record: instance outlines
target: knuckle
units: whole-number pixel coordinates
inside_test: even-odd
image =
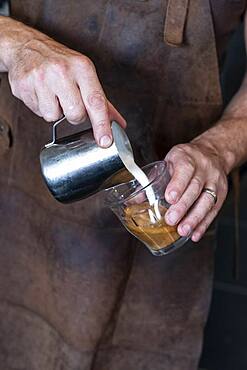
[[[50,118],[52,117],[48,114],[43,114],[43,119],[48,122],[52,122],[56,120],[52,118]]]
[[[178,156],[182,154],[184,154],[184,144],[181,144],[177,145],[172,148],[171,149],[169,153],[169,156],[172,160],[173,159]]]
[[[185,152],[187,147],[187,145],[185,144],[179,144],[175,146],[174,149],[175,149],[179,152]]]
[[[190,173],[194,171],[195,167],[194,161],[191,159],[187,161],[186,161],[183,166],[184,167],[184,171],[189,172],[190,172]]]
[[[200,215],[196,214],[191,217],[191,222],[190,222],[192,226],[192,228],[195,228],[196,225],[198,225],[201,219]]]
[[[107,110],[107,103],[106,99],[102,93],[100,92],[95,92],[91,94],[87,97],[87,100],[90,108],[97,110],[98,111],[102,111]]]
[[[203,186],[202,185],[202,181],[199,177],[195,177],[191,180],[192,186],[193,186],[195,195],[197,195],[197,193],[199,193]]]
[[[33,72],[32,72],[34,77],[37,82],[43,82],[45,80],[46,76],[46,71],[44,67],[42,66],[41,66],[38,68],[33,70]]]
[[[44,112],[46,113],[42,113],[44,120],[48,122],[52,122],[58,120],[60,118],[60,114],[53,112]]]
[[[56,68],[59,75],[63,77],[67,77],[69,69],[69,66],[65,63],[60,63],[58,64],[57,64]]]
[[[188,205],[186,201],[185,200],[181,200],[178,206],[178,211],[180,215],[184,215],[187,211],[188,209]]]
[[[50,67],[54,72],[62,77],[67,77],[68,75],[69,70],[69,66],[67,62],[62,60],[58,60],[60,61],[53,61]],[[45,74],[44,71],[43,74]]]
[[[95,126],[99,128],[103,128],[103,129],[107,127],[108,125],[106,120],[99,120],[101,121],[97,121],[95,124]]]
[[[77,62],[83,72],[86,73],[90,73],[95,72],[95,67],[92,61],[87,57],[83,55],[84,56],[77,56],[76,59],[76,64]]]
[[[199,153],[200,165],[201,163],[202,168],[209,168],[211,164],[210,159],[203,153]]]
[[[70,121],[76,122],[80,122],[84,119],[86,114],[85,111],[81,110],[79,111],[72,111],[68,113],[65,114],[67,119]]]

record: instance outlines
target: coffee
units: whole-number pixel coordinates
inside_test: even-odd
[[[157,219],[155,216],[155,212],[154,208],[150,206],[149,202],[145,202],[140,204],[132,204],[125,208],[125,225],[128,230],[140,240],[149,246],[152,250],[159,250],[167,247],[179,239],[180,235],[177,233],[176,226],[170,226],[166,224],[164,217],[167,209],[164,205],[159,205],[160,215],[161,213],[161,219]],[[150,209],[153,214],[155,218],[155,222],[153,222],[153,218],[150,220]]]

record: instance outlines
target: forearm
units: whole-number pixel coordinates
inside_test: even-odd
[[[216,125],[192,141],[192,143],[203,145],[216,154],[221,160],[226,173],[229,174],[233,168],[238,166],[247,160],[247,78],[246,76],[238,93],[233,98],[225,110],[221,118]]]
[[[18,50],[24,46],[27,43],[33,40],[38,40],[42,41],[50,39],[49,37],[34,29],[28,26],[9,17],[0,16],[0,72],[8,72],[11,65],[18,54]]]

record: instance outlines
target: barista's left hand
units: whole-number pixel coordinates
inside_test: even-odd
[[[199,241],[207,229],[218,213],[227,195],[227,177],[223,162],[214,150],[207,146],[200,143],[191,143],[178,145],[172,148],[165,158],[171,175],[171,180],[167,188],[165,196],[167,201],[172,204],[166,215],[166,222],[170,225],[178,225],[178,233],[182,236],[186,236],[191,235],[191,239],[195,242]],[[202,190],[208,188],[217,193],[217,201],[215,205],[213,196]]]

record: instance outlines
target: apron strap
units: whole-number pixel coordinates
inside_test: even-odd
[[[189,0],[168,0],[167,8],[166,13],[164,29],[164,42],[171,46],[177,47],[182,45],[184,40],[184,33],[189,4]]]

